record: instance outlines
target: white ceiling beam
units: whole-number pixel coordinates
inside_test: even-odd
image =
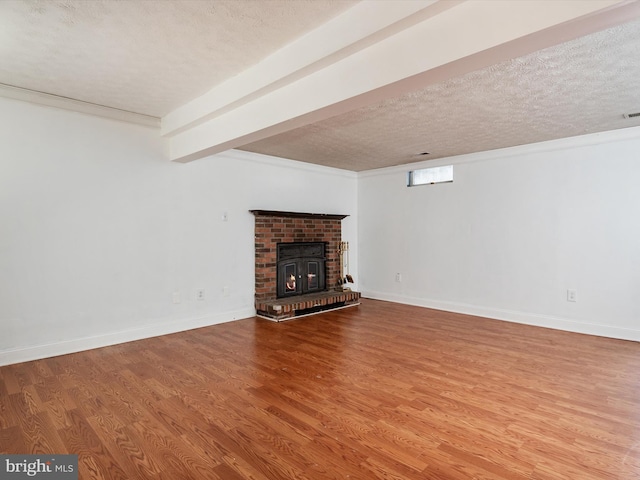
[[[372,2],[363,2],[358,4],[333,20],[306,34],[294,42],[275,52],[259,63],[166,115],[162,120],[162,134],[170,136],[215,117],[325,67],[406,27],[407,21],[419,22],[428,14],[435,15],[445,7],[449,8],[458,2],[439,2],[435,0],[391,0]]]
[[[640,2],[619,0],[557,0],[550,2],[523,0],[507,2],[497,0],[461,1],[422,2],[416,11],[414,2],[362,2],[349,11],[282,50],[236,79],[238,84],[228,82],[162,119],[163,131],[169,138],[171,160],[186,162],[214,154],[315,122],[508,59],[527,54],[640,16]],[[395,12],[392,23],[380,21],[380,13],[387,8]],[[350,33],[361,20],[365,26],[356,34]],[[366,20],[369,9],[373,9],[372,21]],[[300,45],[309,45],[310,57]],[[394,10],[395,4],[404,4],[402,9]],[[330,47],[323,48],[326,42],[332,43]]]

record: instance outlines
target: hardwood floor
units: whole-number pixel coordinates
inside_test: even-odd
[[[640,479],[640,343],[581,335],[365,299],[361,306],[277,324],[254,318],[126,344],[0,368],[0,453],[79,453],[80,479],[377,479]]]

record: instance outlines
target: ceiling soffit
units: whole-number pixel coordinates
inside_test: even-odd
[[[636,20],[559,45],[516,58],[322,121],[239,147],[243,150],[356,171],[360,171],[507,147],[640,125],[640,117],[625,119],[622,114],[640,111],[640,94],[637,88],[637,80],[640,76],[640,21]]]
[[[640,5],[617,1],[596,0],[588,2],[562,1],[547,3],[542,10],[538,1],[506,2],[478,2],[474,1],[444,2],[448,7],[430,15],[424,13],[437,8],[440,3],[426,2],[423,10],[409,14],[406,18],[424,15],[425,20],[405,22],[406,28],[390,30],[388,35],[321,69],[211,118],[204,116],[202,122],[197,121],[183,131],[166,132],[170,142],[171,159],[186,162],[258,141],[392,98],[478,70],[505,60],[518,57],[557,43],[567,38],[575,38],[628,18],[631,14],[640,16]],[[322,42],[324,27],[306,36],[304,41]],[[359,4],[331,22],[342,22],[364,4]]]

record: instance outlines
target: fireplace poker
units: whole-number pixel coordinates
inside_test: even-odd
[[[347,267],[346,281],[350,283],[354,283],[353,277],[350,274],[350,264],[349,249],[349,245],[347,241],[346,244],[347,259],[346,263]]]

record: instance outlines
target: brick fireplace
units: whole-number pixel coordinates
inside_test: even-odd
[[[251,210],[255,217],[255,302],[258,315],[277,320],[282,319],[319,310],[356,304],[360,296],[359,292],[343,291],[340,275],[340,262],[341,222],[348,215],[322,214],[257,210]],[[324,243],[324,258],[326,291],[288,298],[278,298],[277,291],[278,280],[277,276],[278,246],[285,244],[298,243]]]

